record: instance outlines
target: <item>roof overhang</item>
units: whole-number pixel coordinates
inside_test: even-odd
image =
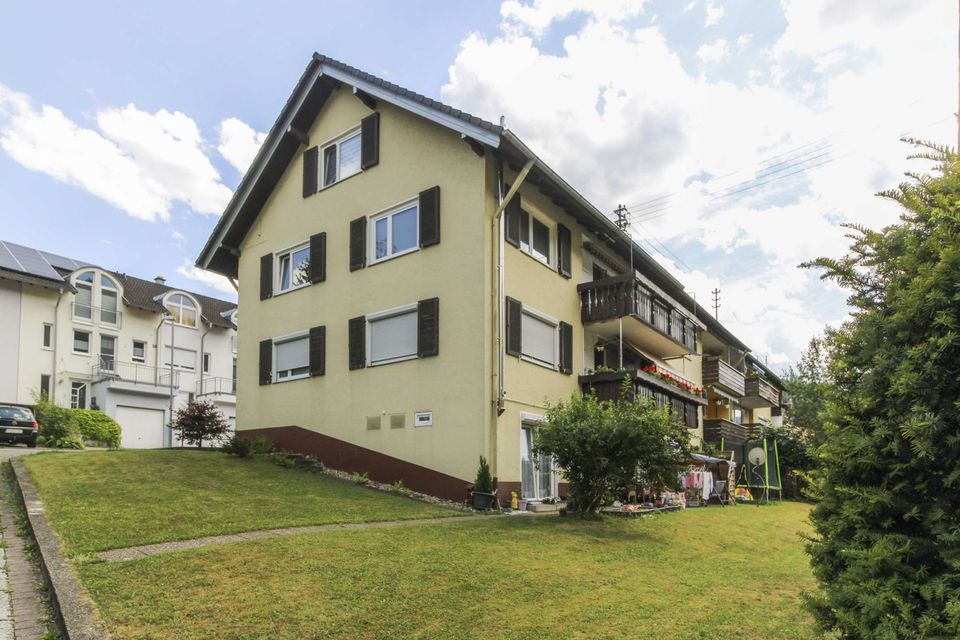
[[[72,287],[66,280],[55,280],[9,270],[5,269],[0,269],[0,279],[6,279],[60,291],[73,291]]]

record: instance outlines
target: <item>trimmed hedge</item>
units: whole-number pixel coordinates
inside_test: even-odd
[[[91,441],[101,443],[107,446],[116,448],[120,446],[121,436],[121,427],[115,420],[98,410],[86,409],[73,409],[71,411],[78,427],[79,433],[84,441]]]

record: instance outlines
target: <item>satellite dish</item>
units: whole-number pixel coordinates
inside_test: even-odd
[[[766,453],[763,448],[759,447],[753,447],[749,452],[747,457],[750,462],[755,466],[760,466],[764,464],[766,460]]]

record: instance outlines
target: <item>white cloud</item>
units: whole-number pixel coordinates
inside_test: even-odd
[[[181,232],[175,229],[171,229],[171,239],[176,243],[178,247],[182,247],[187,237]]]
[[[705,9],[706,9],[705,26],[708,27],[716,24],[721,20],[725,13],[724,7],[716,0],[706,0]]]
[[[258,132],[241,120],[231,117],[222,121],[219,127],[219,139],[218,152],[235,168],[241,173],[246,172],[266,138],[266,133]]]
[[[177,269],[177,273],[186,278],[203,284],[215,289],[223,294],[227,294],[227,299],[232,300],[236,299],[236,291],[227,278],[215,273],[201,269],[192,264],[190,260],[184,259],[182,263]]]
[[[44,173],[60,181],[83,189],[134,217],[145,220],[169,219],[174,202],[180,201],[200,213],[219,215],[230,196],[230,190],[220,182],[220,176],[203,152],[204,142],[194,121],[182,113],[161,110],[153,114],[140,110],[132,104],[119,109],[106,109],[95,115],[99,130],[80,126],[55,107],[46,104],[36,109],[28,96],[0,85],[0,146],[16,161],[28,169]]]
[[[655,24],[642,27],[609,11],[589,11],[586,24],[565,38],[561,54],[543,52],[539,38],[565,11],[540,3],[504,2],[502,31],[491,39],[474,34],[463,41],[441,94],[444,101],[492,120],[506,113],[508,124],[548,163],[603,210],[612,210],[616,203],[647,203],[630,209],[644,221],[632,229],[637,236],[656,236],[697,270],[676,269],[681,280],[704,302],[715,285],[723,290],[722,320],[760,354],[770,354],[772,364],[786,355],[793,359],[825,322],[836,324],[843,316],[843,293],[795,265],[818,255],[838,255],[848,245],[838,221],[852,221],[878,227],[896,220],[898,209],[872,195],[899,182],[909,149],[897,140],[904,132],[948,142],[954,139],[955,83],[955,19],[949,6],[929,0],[898,5],[895,20],[865,0],[854,0],[863,11],[848,10],[842,0],[782,0],[788,27],[759,62],[770,72],[748,73],[749,82],[695,76],[686,70],[662,31]],[[727,42],[713,40],[700,49],[701,59],[715,60],[729,51]],[[895,79],[906,78],[922,90],[911,96]],[[512,16],[520,14],[528,28],[519,31]],[[737,40],[741,48],[748,42],[746,33]]]
[[[749,33],[744,33],[739,36],[736,41],[737,45],[742,48],[748,45],[752,40],[753,34]]]
[[[501,5],[501,14],[507,22],[539,35],[552,23],[576,13],[584,13],[602,20],[624,19],[638,15],[643,12],[645,0],[533,0],[532,4],[526,4],[518,0],[505,0]]]
[[[705,63],[717,63],[728,57],[729,52],[726,40],[721,38],[714,41],[713,43],[700,45],[696,53],[697,57]]]

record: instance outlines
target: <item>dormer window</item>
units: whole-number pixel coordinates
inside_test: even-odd
[[[98,278],[94,271],[86,271],[77,275],[74,281],[76,291],[73,309],[73,318],[84,323],[95,323],[118,328],[120,324],[121,313],[118,306],[119,297],[117,284],[108,276],[101,273]]]
[[[323,165],[322,170],[323,186],[326,187],[360,172],[361,168],[361,133],[359,129],[350,132],[326,146],[322,150]]]
[[[196,304],[188,297],[182,294],[173,294],[167,298],[164,306],[168,311],[176,324],[187,327],[196,328],[198,314]]]

